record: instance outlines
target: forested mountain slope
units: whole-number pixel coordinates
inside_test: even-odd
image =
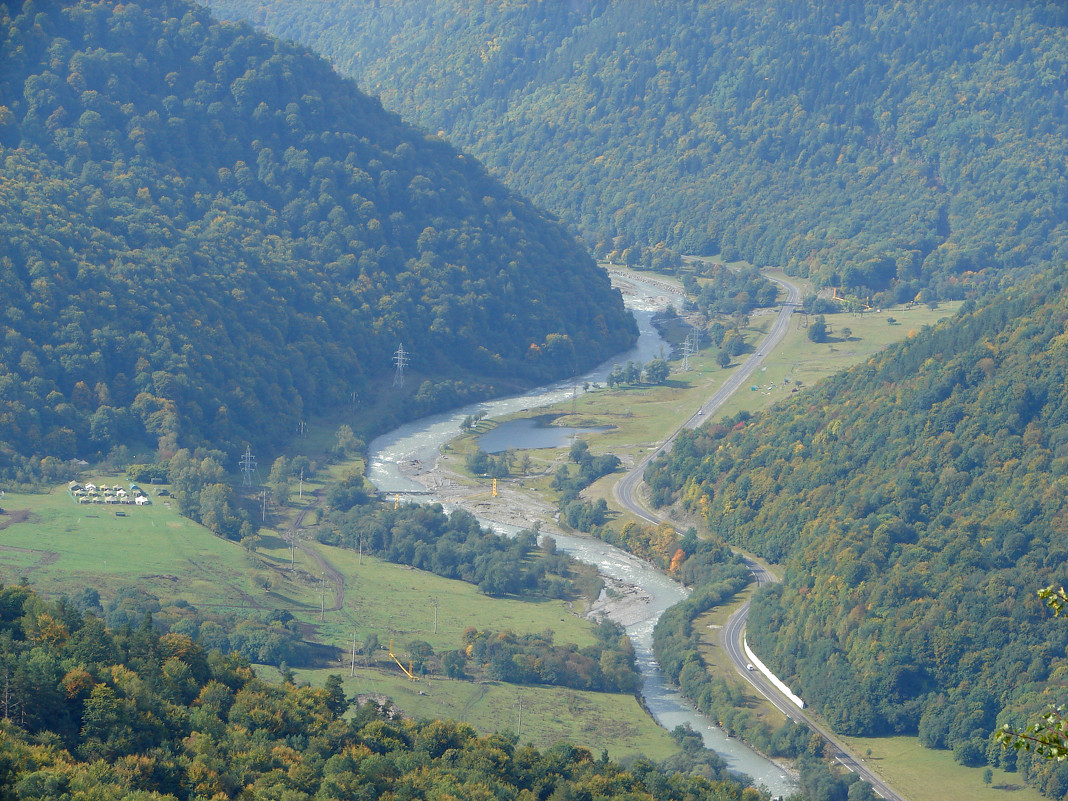
[[[1062,154],[1068,131],[1068,7],[1061,3],[918,0],[837,4],[745,0],[526,2],[387,0],[207,0],[220,13],[248,18],[274,32],[309,43],[386,104],[477,154],[495,174],[581,227],[603,252],[660,242],[687,253],[721,252],[867,293],[894,287],[891,297],[912,299],[923,286],[939,296],[961,296],[962,285],[996,283],[1005,270],[1016,276],[1068,256],[1068,170]]]
[[[42,457],[88,456],[140,438],[166,452],[203,443],[224,451],[278,439],[309,413],[328,411],[358,393],[365,403],[393,368],[392,355],[401,343],[410,354],[410,384],[391,404],[396,413],[422,411],[472,393],[574,373],[631,343],[636,331],[618,296],[578,242],[557,222],[507,190],[471,158],[405,124],[302,47],[273,40],[245,25],[219,24],[202,8],[177,0],[149,0],[141,5],[72,0],[64,3],[0,3],[0,471],[32,473]]]
[[[954,748],[962,760],[982,760],[999,711],[1065,698],[1067,626],[1049,615],[1034,593],[1041,587],[1068,581],[1068,290],[1061,276],[1011,290],[986,307],[971,310],[971,302],[953,319],[920,332],[863,365],[826,380],[758,418],[683,432],[671,453],[654,464],[646,477],[659,500],[676,499],[729,541],[786,564],[784,583],[761,590],[754,601],[747,631],[756,650],[842,733],[918,732],[925,745]],[[1016,760],[1016,754],[991,746],[994,760]]]

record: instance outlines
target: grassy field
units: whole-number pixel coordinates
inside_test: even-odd
[[[8,523],[28,512],[24,520],[0,529],[0,582],[17,583],[23,576],[45,595],[73,594],[87,586],[97,589],[106,600],[121,587],[135,584],[166,601],[181,599],[209,608],[232,606],[290,610],[299,620],[316,625],[321,640],[344,647],[356,625],[362,636],[374,631],[384,641],[392,634],[401,648],[407,639],[424,639],[436,649],[457,648],[463,630],[469,626],[499,631],[508,628],[524,634],[552,628],[558,641],[588,645],[594,642],[590,624],[571,611],[567,602],[489,598],[472,585],[364,556],[362,565],[356,552],[305,541],[306,546],[322,555],[346,577],[344,607],[327,613],[321,623],[322,573],[317,562],[298,548],[293,553],[277,532],[263,528],[259,548],[252,554],[183,517],[159,499],[149,507],[126,507],[126,517],[116,517],[111,507],[76,505],[62,487],[44,495],[6,495],[4,502],[9,513],[0,519]],[[328,585],[326,603],[328,609],[337,597],[333,587]],[[437,604],[437,634],[434,630],[434,600]]]
[[[725,406],[718,415],[731,415],[743,410],[755,411],[767,407],[791,394],[794,388],[810,386],[819,380],[866,360],[890,344],[905,339],[911,333],[955,314],[960,303],[942,303],[935,310],[923,305],[855,315],[847,313],[826,316],[832,337],[827,343],[815,343],[809,340],[802,316],[796,315],[786,338],[764,363],[750,384],[758,389],[739,392]],[[770,318],[759,318],[761,329],[770,323]],[[842,332],[848,328],[852,334],[847,339]],[[719,370],[718,366],[706,367],[705,370]],[[894,325],[887,322],[891,317],[895,320]]]
[[[993,781],[988,787],[982,780],[983,768],[968,768],[957,764],[949,751],[926,749],[913,737],[867,738],[844,737],[842,739],[853,752],[865,758],[867,765],[884,778],[897,790],[911,801],[970,801],[1008,799],[1015,801],[1040,801],[1046,797],[1024,784],[1019,774],[993,768]]]
[[[14,519],[21,510],[29,513],[27,520],[0,528],[0,582],[15,583],[25,576],[39,592],[47,595],[72,594],[91,586],[107,598],[121,587],[135,584],[162,598],[186,600],[212,606],[248,606],[255,592],[249,555],[237,545],[215,537],[203,527],[179,515],[164,498],[155,497],[151,506],[123,506],[124,517],[117,517],[113,506],[76,504],[63,486],[41,495],[6,494],[2,503],[9,513],[0,518],[0,526]]]
[[[392,698],[405,713],[417,718],[445,717],[466,722],[482,733],[501,732],[516,733],[519,725],[519,702],[523,708],[520,741],[543,748],[561,740],[592,749],[597,756],[604,747],[614,759],[642,754],[657,761],[677,752],[677,746],[666,730],[653,723],[634,697],[547,687],[520,686],[491,682],[480,683],[442,679],[410,681],[397,669],[393,671],[360,667],[359,661],[353,678],[347,664],[334,671],[297,671],[297,677],[314,685],[321,684],[331,672],[341,675],[348,695],[357,692],[380,693]]]
[[[594,643],[591,627],[564,602],[488,598],[472,586],[366,556],[306,540],[304,546],[328,561],[346,577],[342,608],[330,611],[338,596],[328,581],[323,615],[323,574],[316,559],[298,548],[291,550],[279,533],[296,514],[313,503],[316,482],[306,482],[303,500],[295,495],[276,529],[260,529],[261,542],[253,554],[177,514],[164,497],[148,507],[122,507],[125,516],[116,518],[114,506],[78,506],[62,486],[45,495],[6,494],[3,503],[9,513],[0,517],[0,582],[11,585],[26,577],[35,589],[48,596],[73,595],[90,586],[106,600],[124,586],[138,586],[168,603],[181,599],[215,614],[238,609],[287,609],[319,640],[349,653],[354,632],[361,643],[372,633],[404,659],[411,641],[426,641],[437,651],[458,648],[465,627],[530,633],[553,629],[557,642]],[[543,747],[562,739],[622,757],[641,753],[658,760],[678,750],[669,735],[647,716],[633,696],[435,679],[411,683],[397,670],[357,667],[357,677],[351,678],[346,660],[332,668],[299,671],[300,678],[319,684],[332,672],[344,676],[347,693],[376,692],[391,696],[405,713],[418,717],[447,717],[467,721],[483,733],[515,730],[520,696],[523,700],[523,739]],[[268,679],[277,678],[277,669],[261,665],[259,671]]]

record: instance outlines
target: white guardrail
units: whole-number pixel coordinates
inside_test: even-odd
[[[753,666],[757,669],[782,693],[793,703],[800,709],[804,709],[806,705],[804,701],[786,686],[753,652],[748,645],[747,638],[743,636],[743,645],[745,654]]]

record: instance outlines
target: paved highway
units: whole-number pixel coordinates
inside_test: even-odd
[[[659,519],[648,512],[637,500],[637,488],[641,484],[645,468],[655,457],[670,447],[680,430],[695,428],[720,409],[733,394],[746,383],[772,350],[778,345],[787,333],[793,312],[800,298],[799,288],[794,284],[768,276],[770,279],[786,289],[787,297],[781,308],[771,329],[758,346],[756,351],[739,367],[734,370],[726,382],[692,415],[668,438],[644,458],[613,487],[613,494],[618,502],[637,516],[651,523],[659,523]]]
[[[641,519],[656,525],[664,520],[639,503],[638,492],[647,465],[661,453],[670,447],[680,430],[695,428],[720,409],[737,390],[747,383],[752,375],[785,336],[799,299],[799,288],[791,282],[769,277],[787,290],[787,296],[771,329],[752,354],[713,395],[666,440],[636,464],[613,488],[614,497],[619,504]],[[876,775],[857,757],[848,751],[830,731],[786,698],[757,670],[747,670],[748,659],[744,653],[742,642],[745,632],[749,605],[748,601],[729,618],[723,630],[724,647],[737,671],[759,693],[794,721],[805,724],[825,737],[829,753],[843,765],[871,784],[878,794],[889,801],[907,801]],[[758,586],[779,580],[772,573],[754,560],[745,558]]]

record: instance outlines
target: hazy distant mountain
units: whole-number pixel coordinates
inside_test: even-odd
[[[225,450],[283,437],[306,415],[350,404],[354,392],[367,405],[390,383],[394,352],[402,343],[409,355],[407,388],[389,400],[398,417],[522,383],[569,375],[629,345],[635,326],[602,271],[559,223],[502,187],[474,160],[406,124],[302,47],[273,40],[246,25],[218,24],[204,8],[174,0],[141,3],[0,3],[0,460],[0,470],[38,470],[40,457],[72,458],[143,440],[165,448],[203,443]]]
[[[1062,151],[1068,132],[1068,8],[1063,3],[914,1],[835,4],[751,0],[480,3],[412,0],[208,0],[221,13],[243,17],[313,46],[393,108],[477,154],[504,181],[576,224],[604,252],[661,242],[687,253],[722,252],[868,293],[894,288],[888,298],[911,299],[925,286],[940,296],[959,296],[969,284],[988,284],[1056,261],[1068,255],[1068,169]]]

